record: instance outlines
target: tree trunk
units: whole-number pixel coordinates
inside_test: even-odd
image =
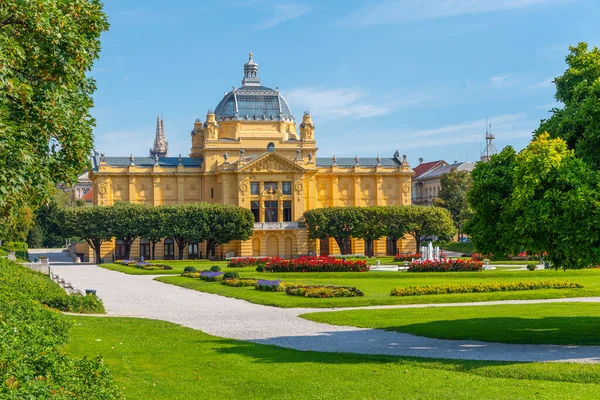
[[[389,237],[390,241],[391,241],[392,249],[392,255],[394,255],[398,254],[398,248],[397,241],[398,243],[398,238],[393,237]]]
[[[349,243],[350,239],[349,237],[336,237],[335,239],[338,246],[342,255],[348,254]]]
[[[215,249],[222,243],[216,241],[208,240],[207,243],[206,255],[206,259],[208,259],[213,249]]]
[[[151,255],[151,259],[154,260],[155,258],[155,247],[158,241],[156,241],[152,240],[151,243],[152,241]]]
[[[368,257],[373,257],[373,246],[374,240],[372,239],[366,239],[364,240],[365,244],[365,255]]]
[[[418,233],[412,236],[414,237],[416,242],[417,252],[418,253],[420,252],[421,242],[421,235]]]

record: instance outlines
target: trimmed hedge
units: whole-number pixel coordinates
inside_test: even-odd
[[[75,359],[67,356],[62,348],[68,341],[69,323],[61,313],[48,307],[60,306],[61,311],[74,311],[70,300],[66,300],[67,305],[63,308],[61,298],[74,298],[78,296],[68,295],[60,287],[45,276],[6,260],[0,260],[0,399],[65,399],[69,398],[90,399],[119,399],[123,398],[113,381],[107,368],[100,357],[89,359]],[[98,300],[91,309],[97,306],[102,303]],[[86,310],[90,309],[89,305],[85,305]],[[80,297],[91,298],[93,295]]]
[[[270,262],[265,265],[264,271],[267,272],[362,272],[369,271],[369,267],[364,260],[353,260],[337,259],[333,257],[325,256],[312,257],[304,256],[293,260],[286,260],[278,258],[273,258]]]
[[[545,289],[562,289],[583,288],[582,284],[564,281],[523,281],[521,282],[495,282],[472,284],[456,284],[428,285],[404,287],[396,287],[392,290],[391,295],[396,296],[409,296],[438,294],[469,293],[497,292],[498,291],[515,291]]]
[[[314,298],[322,298],[345,297],[360,297],[364,296],[364,293],[355,287],[341,286],[304,286],[296,287],[290,286],[285,289],[286,294],[290,295]]]
[[[483,263],[479,261],[454,259],[443,259],[439,260],[435,260],[415,261],[410,264],[407,271],[410,272],[460,272],[481,271],[483,267]]]

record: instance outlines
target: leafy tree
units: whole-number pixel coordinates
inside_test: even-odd
[[[42,228],[38,225],[34,224],[32,228],[30,230],[27,237],[27,244],[29,248],[39,248],[43,247],[43,243],[44,235]]]
[[[122,240],[125,248],[125,259],[129,259],[130,255],[131,247],[134,241],[145,234],[144,230],[146,227],[142,222],[142,217],[148,210],[147,206],[140,204],[124,202],[118,202],[111,207],[111,218],[113,222],[111,232],[116,239]]]
[[[148,240],[151,244],[151,259],[155,259],[155,251],[156,245],[162,238],[167,237],[165,227],[166,225],[164,207],[160,206],[154,207],[147,207],[144,213],[140,214],[139,223],[141,226],[142,237]]]
[[[204,220],[203,221],[205,226],[202,232],[198,232],[198,236],[194,239],[203,238],[206,242],[207,246],[206,257],[218,246],[236,240],[247,240],[252,236],[254,225],[254,216],[251,211],[245,208],[230,205],[214,204],[204,203],[201,208]]]
[[[385,236],[392,242],[392,254],[398,254],[397,244],[398,240],[402,239],[408,232],[407,221],[407,215],[409,207],[405,206],[389,206],[384,208],[384,222],[383,220]]]
[[[545,258],[550,261],[554,268],[581,268],[597,264],[600,260],[600,176],[582,160],[576,157],[574,151],[568,149],[565,141],[561,139],[551,139],[547,133],[537,136],[517,157],[512,198],[513,224],[515,235],[529,254],[547,252]]]
[[[440,179],[441,188],[437,198],[434,202],[434,205],[447,209],[451,215],[458,232],[459,239],[462,239],[463,233],[463,227],[470,217],[471,213],[467,199],[467,195],[471,187],[471,177],[468,171],[460,171],[454,170],[442,175]]]
[[[561,138],[566,141],[568,148],[575,150],[575,154],[596,170],[600,169],[600,154],[598,150],[600,146],[600,50],[596,47],[588,51],[588,45],[582,41],[575,47],[569,47],[570,52],[565,59],[568,67],[564,74],[555,78],[556,92],[555,99],[564,104],[564,108],[555,108],[551,110],[552,116],[542,122],[536,133],[537,137],[547,132],[551,138]]]
[[[38,208],[35,213],[35,217],[36,224],[41,230],[43,247],[60,247],[64,246],[66,238],[61,229],[61,208],[66,207],[70,207],[76,205],[72,200],[70,194],[66,193],[59,189],[54,189],[50,199]],[[31,229],[37,229],[35,227]]]
[[[465,226],[465,232],[469,234],[476,249],[483,254],[493,254],[497,256],[504,256],[518,253],[521,249],[520,245],[514,236],[513,218],[511,208],[511,199],[514,188],[514,173],[517,163],[516,152],[512,147],[508,146],[499,153],[492,156],[488,162],[478,162],[471,173],[472,185],[467,197],[470,206],[473,211],[472,217]]]
[[[102,262],[100,251],[103,243],[111,240],[114,235],[112,231],[113,223],[113,211],[112,207],[106,206],[95,206],[91,207],[71,207],[62,209],[62,214],[61,218],[63,230],[67,236],[78,237],[86,241],[90,247],[94,250],[97,264]]]
[[[17,241],[21,242],[26,240],[29,231],[35,222],[35,216],[30,206],[23,204],[13,206],[11,218],[5,219],[0,224],[0,239],[3,241]]]
[[[99,0],[39,0],[35,1],[3,0],[0,11],[0,237],[6,237],[9,228],[15,225],[26,209],[33,210],[47,199],[53,187],[59,182],[75,182],[78,174],[88,166],[88,157],[93,147],[92,130],[94,121],[89,111],[93,105],[92,94],[95,89],[94,80],[87,75],[100,51],[100,34],[109,27]]]
[[[373,249],[373,242],[386,235],[386,218],[387,216],[385,207],[377,206],[367,207],[359,209],[361,213],[361,223],[357,226],[357,230],[355,231],[353,236],[360,239],[363,239],[365,243],[365,255],[371,258],[374,254]]]
[[[356,233],[360,231],[360,226],[362,222],[362,213],[360,209],[356,207],[331,207],[327,208],[315,209],[304,212],[304,215],[308,229],[310,238],[315,239],[322,239],[333,236],[340,249],[341,254],[348,254],[351,248],[351,237]]]
[[[179,205],[163,206],[164,220],[164,232],[166,237],[172,237],[175,241],[178,247],[178,259],[183,260],[183,250],[190,240],[192,235],[189,229],[190,223],[189,212],[186,210],[195,206],[188,204]],[[199,221],[194,221],[195,224],[203,224]]]
[[[417,250],[420,249],[423,238],[430,236],[435,236],[439,239],[444,240],[448,240],[455,235],[456,229],[450,214],[448,210],[439,207],[431,206],[412,206],[408,207],[404,207],[405,215],[405,219],[404,223],[406,228],[406,233],[415,238]]]

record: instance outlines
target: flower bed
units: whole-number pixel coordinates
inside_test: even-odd
[[[495,282],[472,284],[454,284],[432,285],[412,286],[404,288],[402,287],[397,287],[392,290],[391,295],[396,296],[413,296],[420,295],[441,294],[464,293],[507,291],[520,291],[525,290],[548,289],[583,288],[582,284],[564,281],[524,281],[522,282]]]
[[[284,291],[289,288],[294,288],[303,287],[304,284],[297,282],[283,282],[279,280],[271,280],[257,279],[255,287],[258,290],[265,291],[280,292]]]
[[[458,272],[481,271],[483,266],[482,261],[453,259],[439,259],[441,260],[436,260],[414,261],[409,265],[408,272]]]
[[[312,257],[304,256],[293,260],[286,260],[278,258],[273,258],[265,266],[264,271],[267,272],[362,272],[369,271],[369,267],[365,261],[357,260],[350,260],[338,259],[326,256],[322,257]]]
[[[241,278],[237,279],[224,279],[221,283],[221,284],[234,287],[245,287],[254,286],[256,285],[257,279],[253,278]]]
[[[228,267],[233,268],[252,267],[265,266],[273,257],[262,257],[258,258],[248,257],[240,257],[238,258],[233,258],[228,262]]]
[[[299,287],[287,287],[285,290],[286,294],[296,296],[315,298],[351,297],[360,297],[365,296],[363,292],[354,287],[342,286],[303,286]]]
[[[142,261],[125,260],[121,260],[116,262],[118,264],[141,269],[146,270],[170,270],[174,269],[171,266],[162,264],[152,264],[148,262]]]
[[[393,257],[395,262],[400,262],[411,261],[414,259],[420,259],[422,254],[418,253],[400,253],[402,254],[397,254]]]

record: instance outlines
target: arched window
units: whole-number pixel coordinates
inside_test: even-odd
[[[188,243],[188,259],[196,259],[199,257],[198,244],[196,241],[191,241],[189,242]]]
[[[169,237],[164,240],[164,259],[166,260],[170,260],[174,259],[174,242],[173,238]]]
[[[267,146],[267,151],[269,152],[273,152],[275,149],[275,144],[272,142],[270,142]]]
[[[115,243],[115,259],[117,260],[121,260],[125,258],[126,253],[125,248],[125,244],[123,240],[118,239]]]
[[[148,239],[141,239],[140,242],[140,257],[144,259],[145,260],[150,259],[150,243]]]

